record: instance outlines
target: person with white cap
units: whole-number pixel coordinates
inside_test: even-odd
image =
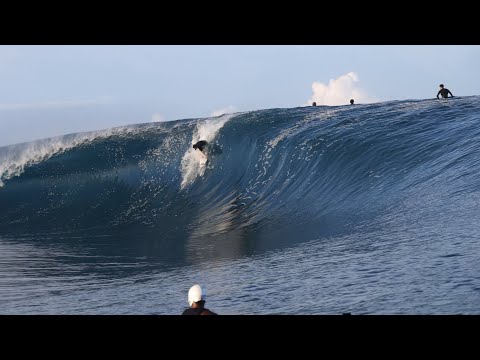
[[[204,307],[206,299],[206,292],[202,289],[200,285],[196,284],[189,289],[188,296],[188,303],[190,307],[185,310],[181,315],[217,315],[217,314]]]

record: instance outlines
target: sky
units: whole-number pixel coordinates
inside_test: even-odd
[[[277,45],[150,45],[0,45],[0,147],[7,145],[78,132],[98,130],[138,123],[208,117],[228,113],[273,108],[288,108],[311,105],[314,100],[317,105],[347,105],[352,97],[356,104],[411,99],[428,99],[436,97],[440,82],[456,96],[480,95],[480,45]]]

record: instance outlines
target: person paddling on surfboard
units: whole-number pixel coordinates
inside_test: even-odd
[[[439,85],[440,89],[437,94],[437,100],[441,94],[442,98],[447,98],[449,93],[453,98],[453,94],[446,88],[445,89],[443,84],[441,84]]]
[[[217,315],[217,314],[204,307],[206,299],[206,294],[204,290],[198,284],[194,284],[189,290],[188,295],[188,303],[190,307],[183,311],[182,315]]]
[[[196,144],[193,144],[193,148],[197,150],[197,149],[203,152],[203,148],[207,145],[207,141],[203,140],[198,141]]]

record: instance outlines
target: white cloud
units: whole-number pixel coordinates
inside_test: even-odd
[[[355,72],[350,72],[340,76],[336,79],[330,79],[328,85],[318,82],[313,82],[312,87],[313,94],[306,104],[307,105],[311,105],[313,101],[318,105],[345,105],[349,104],[350,99],[354,99],[355,103],[371,103],[379,100],[367,94],[365,91],[358,87],[359,78]]]
[[[159,113],[154,113],[152,116],[151,122],[162,122],[167,120],[164,117],[164,116]]]
[[[92,105],[105,104],[110,103],[111,97],[100,97],[95,99],[79,100],[69,100],[48,102],[32,103],[0,104],[0,110],[13,110],[36,109],[50,109],[59,108],[78,107]]]
[[[219,109],[215,110],[211,112],[210,116],[215,116],[213,117],[219,116],[225,114],[232,113],[236,111],[236,109],[234,106],[230,105],[229,106]]]

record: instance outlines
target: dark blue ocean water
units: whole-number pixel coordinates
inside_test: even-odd
[[[188,287],[199,282],[207,291],[207,307],[222,314],[480,314],[480,96],[440,100],[409,100],[350,106],[273,109],[225,115],[213,118],[142,124],[90,133],[81,133],[0,148],[0,314],[180,314],[187,305]],[[209,142],[207,165],[199,165],[191,145],[202,138]]]

